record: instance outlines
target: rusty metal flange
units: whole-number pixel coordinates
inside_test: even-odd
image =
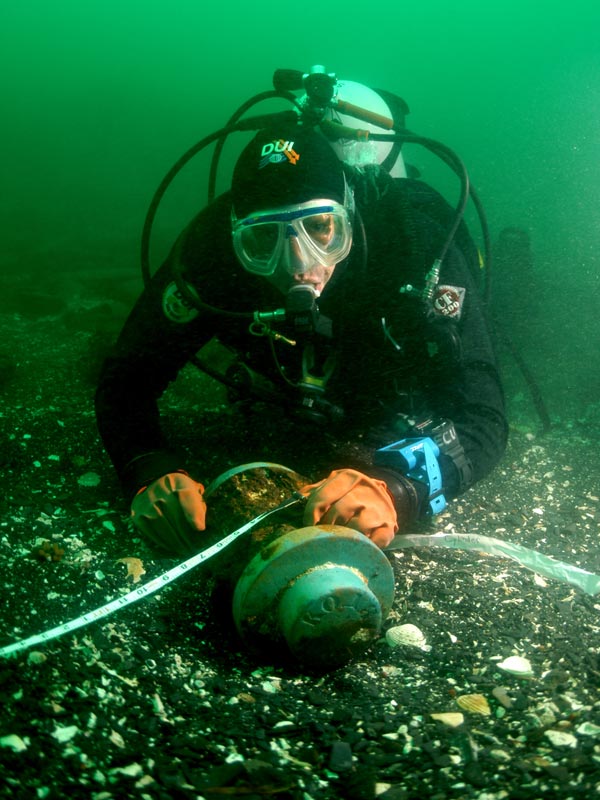
[[[382,551],[361,533],[341,526],[320,525],[302,528],[286,533],[270,543],[250,561],[237,583],[233,598],[233,614],[237,629],[246,643],[257,650],[281,651],[282,647],[296,662],[315,667],[329,667],[341,664],[363,649],[378,635],[392,605],[394,594],[394,577],[390,563]]]

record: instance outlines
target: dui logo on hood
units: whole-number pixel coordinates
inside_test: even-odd
[[[261,169],[270,163],[275,163],[288,161],[295,166],[301,156],[294,150],[294,142],[281,139],[264,144],[261,151],[261,157],[259,165],[259,169]]]

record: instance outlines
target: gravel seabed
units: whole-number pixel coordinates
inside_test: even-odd
[[[396,600],[384,629],[410,622],[423,631],[428,648],[390,647],[383,634],[360,658],[328,673],[313,674],[250,654],[228,624],[222,598],[214,596],[208,564],[141,602],[60,638],[0,660],[0,796],[15,798],[282,798],[326,800],[333,798],[428,799],[600,798],[600,600],[562,582],[539,576],[510,560],[475,552],[417,548],[389,553],[396,578]],[[123,595],[178,563],[157,557],[133,532],[111,467],[97,436],[92,404],[95,371],[109,335],[99,332],[106,308],[80,307],[45,317],[8,312],[0,314],[2,469],[5,490],[0,501],[0,577],[3,589],[0,647],[52,627]],[[519,386],[509,391],[512,422],[509,450],[497,470],[422,530],[467,532],[507,539],[600,574],[598,448],[600,402],[570,409],[567,399],[544,435]],[[212,407],[198,406],[197,383],[208,380],[189,368],[162,401],[167,423],[191,442],[199,422],[218,432],[224,412],[220,393]],[[529,675],[503,671],[500,663],[514,655],[529,660]],[[207,480],[218,475],[219,458],[207,464]]]

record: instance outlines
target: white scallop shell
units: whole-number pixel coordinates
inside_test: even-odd
[[[393,627],[387,630],[385,634],[385,638],[390,647],[396,647],[401,645],[418,648],[424,651],[428,651],[432,648],[426,644],[426,638],[420,629],[417,626],[407,623],[402,625]]]
[[[531,663],[528,659],[520,656],[511,656],[498,663],[497,667],[504,671],[515,675],[528,676],[532,676],[533,674]]]

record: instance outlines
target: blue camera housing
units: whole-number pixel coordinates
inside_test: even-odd
[[[441,513],[447,505],[443,490],[441,470],[437,458],[440,451],[438,445],[430,438],[409,438],[400,440],[377,450],[374,455],[374,464],[378,466],[387,466],[400,472],[409,478],[425,484],[428,488],[428,496],[429,512],[433,515]]]

